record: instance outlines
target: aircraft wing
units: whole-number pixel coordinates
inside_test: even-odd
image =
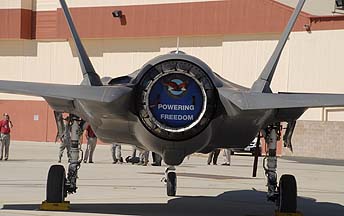
[[[10,81],[0,81],[0,93],[5,93],[25,95],[42,97],[51,105],[54,110],[64,112],[71,112],[74,108],[73,101],[78,100],[101,102],[111,102],[115,100],[125,94],[130,92],[131,88],[124,86],[102,86],[70,85],[59,84],[37,83],[30,82]]]
[[[231,90],[224,88],[218,88],[221,100],[225,104],[229,102],[229,101],[235,105],[242,110],[256,110],[279,109],[292,109],[301,108],[305,109],[309,108],[328,107],[339,107],[344,106],[344,94],[332,94],[310,93],[277,93],[279,94],[271,93],[243,92],[235,92]]]

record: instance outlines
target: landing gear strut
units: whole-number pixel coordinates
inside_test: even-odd
[[[164,176],[163,181],[166,185],[167,193],[168,196],[176,196],[177,185],[177,181],[176,170],[174,166],[170,166],[166,168],[165,173],[165,178]]]
[[[282,175],[280,179],[279,184],[277,184],[277,161],[276,150],[277,142],[280,138],[280,123],[271,125],[265,130],[265,138],[268,148],[268,156],[265,157],[263,165],[267,179],[267,188],[268,186],[267,198],[268,200],[276,203],[277,209],[278,212],[287,213],[296,213],[297,205],[297,189],[295,177],[291,175]]]
[[[71,140],[70,161],[69,159],[68,174],[66,178],[65,168],[61,165],[55,165],[51,166],[49,172],[47,182],[46,201],[49,203],[63,203],[68,194],[76,193],[77,188],[77,184],[76,184],[78,176],[78,171],[80,167],[82,159],[82,152],[80,142],[80,136],[82,131],[79,124],[80,120],[78,117],[71,115],[70,114],[68,126],[70,126]],[[80,157],[80,152],[81,154],[81,160]]]

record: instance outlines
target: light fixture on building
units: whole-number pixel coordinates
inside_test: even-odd
[[[309,33],[313,32],[311,30],[311,25],[307,24],[305,24],[304,27],[304,29]]]
[[[112,12],[112,14],[114,18],[120,18],[120,20],[123,16],[123,12],[120,10],[116,10]]]

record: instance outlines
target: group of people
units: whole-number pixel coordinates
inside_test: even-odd
[[[84,124],[80,123],[80,140],[82,136],[84,130],[87,141],[87,145],[84,156],[83,161],[85,163],[94,163],[93,159],[93,155],[96,147],[97,141],[97,137],[93,130],[89,124]],[[64,130],[62,135],[60,139],[61,142],[59,152],[58,162],[60,163],[62,159],[64,151],[66,150],[68,159],[70,158],[71,132],[71,122],[68,116],[64,120]],[[142,166],[147,166],[149,161],[149,151],[143,151],[145,150],[140,150],[137,157],[137,150],[134,146],[132,152],[130,156],[126,157],[125,162],[133,164],[144,165]],[[121,145],[116,143],[111,144],[111,149],[113,164],[120,164],[124,162],[122,155]],[[161,156],[153,152],[152,153],[153,161],[152,166],[161,166],[162,159]]]
[[[13,126],[8,113],[4,113],[3,118],[0,122],[0,160],[3,160],[4,155],[4,160],[8,160],[9,156],[10,138],[11,129]],[[93,155],[96,147],[97,141],[97,137],[89,124],[80,124],[80,139],[84,130],[87,141],[87,145],[83,159],[84,163],[93,163]],[[70,157],[71,135],[71,122],[68,116],[64,120],[64,130],[63,134],[60,139],[61,141],[59,152],[58,162],[60,163],[63,156],[64,150],[67,150],[67,154],[68,160]],[[130,156],[126,157],[125,162],[140,165],[147,166],[149,162],[149,151],[140,150],[138,154],[137,153],[138,150],[133,146],[132,153]],[[113,160],[113,164],[120,164],[124,162],[121,151],[121,144],[114,143],[111,147],[112,158]],[[216,149],[209,153],[207,163],[208,165],[212,164],[217,165],[218,158],[221,151],[221,149]],[[231,149],[223,149],[224,162],[222,165],[230,166],[231,162]],[[153,163],[150,165],[155,166],[161,166],[162,158],[158,153],[152,152]]]
[[[147,166],[149,162],[149,151],[139,150],[135,147],[134,148],[133,146],[131,155],[126,157],[125,162],[128,163],[140,165],[145,166]],[[112,144],[111,150],[112,154],[113,164],[120,164],[124,162],[121,151],[121,145],[119,144]],[[161,166],[162,160],[161,156],[156,153],[152,152],[153,163],[150,165],[155,166]],[[137,156],[137,151],[139,151],[138,155]]]
[[[84,129],[81,125],[81,131],[85,131],[87,141],[87,145],[83,159],[84,163],[93,163],[93,155],[96,147],[97,141],[97,137],[89,124],[88,123]],[[131,156],[126,157],[125,162],[138,165],[147,166],[149,162],[149,157],[150,151],[140,150],[136,149],[136,147],[133,147]],[[68,158],[70,157],[70,133],[71,125],[68,117],[63,120],[65,120],[65,124],[63,136],[61,138],[61,142],[58,162],[61,162],[64,150],[66,149]],[[113,164],[120,164],[124,163],[122,152],[121,145],[117,143],[113,143],[111,146],[111,152]],[[218,158],[221,151],[221,149],[216,149],[209,153],[207,163],[208,165],[212,164],[217,165]],[[224,163],[221,165],[227,166],[231,166],[231,149],[223,149]],[[155,166],[161,166],[162,158],[158,153],[152,152],[153,163],[150,165]],[[83,136],[81,132],[80,137]],[[137,154],[138,150],[140,152]]]
[[[149,162],[149,155],[150,151],[147,151],[143,150],[139,151],[138,158],[137,155],[137,149],[134,147],[133,147],[131,156],[129,156],[126,158],[126,162],[129,163],[145,166],[147,166]],[[153,163],[150,165],[155,166],[161,166],[162,161],[162,157],[158,154],[154,152],[152,152]]]
[[[221,151],[221,149],[216,149],[209,153],[207,163],[209,166],[212,162],[213,165],[217,165],[218,158]],[[231,149],[227,148],[229,149],[223,149],[224,163],[221,164],[225,166],[230,166],[231,164],[231,157],[232,153]]]
[[[79,121],[79,125],[80,131],[79,135],[81,140],[84,130],[87,141],[87,145],[83,159],[84,163],[93,163],[93,155],[96,147],[97,141],[97,137],[96,135],[89,124],[85,124],[83,121]],[[71,128],[72,124],[71,120],[69,116],[67,116],[64,120],[64,130],[62,135],[60,138],[60,142],[61,140],[59,151],[58,161],[60,164],[65,150],[66,150],[68,160],[70,160],[71,140]]]

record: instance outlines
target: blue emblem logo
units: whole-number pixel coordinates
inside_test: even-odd
[[[201,88],[197,82],[192,77],[182,74],[175,74],[171,73],[162,77],[154,83],[149,94],[149,102],[148,106],[153,116],[160,124],[173,128],[183,128],[187,127],[197,120],[202,111],[204,101]]]
[[[182,79],[173,79],[170,81],[163,84],[166,86],[169,93],[175,96],[179,96],[181,95],[187,91],[187,84],[186,82],[181,80]]]

